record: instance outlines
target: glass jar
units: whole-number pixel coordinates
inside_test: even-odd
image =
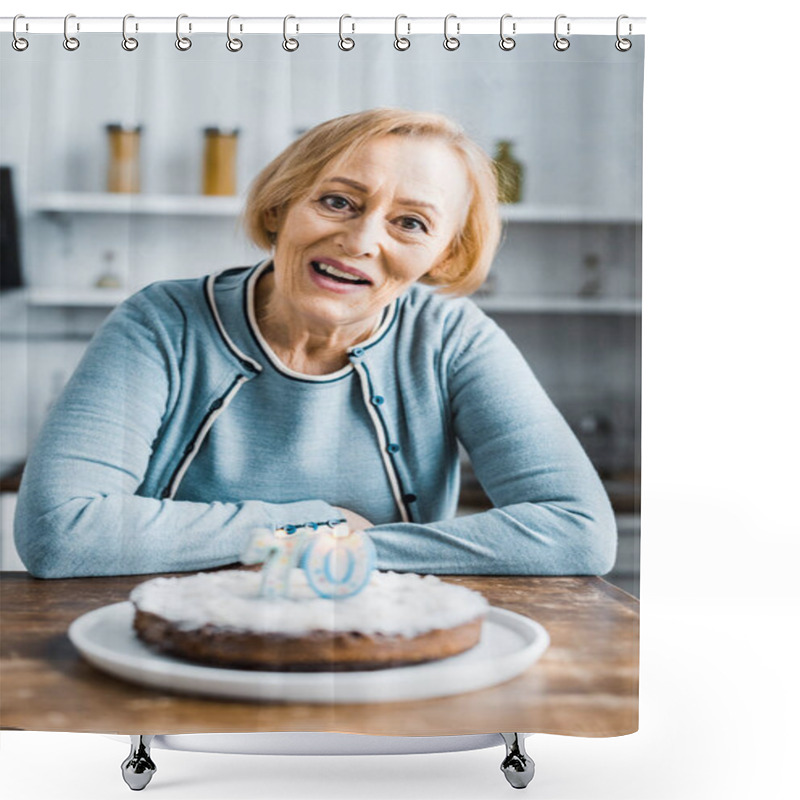
[[[230,196],[236,194],[236,163],[238,130],[224,131],[215,127],[211,127],[204,130],[205,142],[203,172],[203,195]]]
[[[520,203],[522,195],[523,166],[512,154],[513,143],[506,140],[502,140],[497,143],[496,153],[494,159],[498,180],[498,198],[501,203]]]
[[[107,191],[113,193],[138,193],[140,189],[140,150],[141,126],[125,128],[120,124],[110,124],[106,126],[109,148],[109,157],[107,177]]]

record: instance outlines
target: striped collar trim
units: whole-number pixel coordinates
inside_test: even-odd
[[[234,354],[239,362],[245,364],[255,373],[259,373],[263,370],[263,366],[243,352],[233,341],[227,331],[222,321],[217,304],[215,293],[215,281],[227,270],[223,270],[208,276],[205,281],[205,292],[207,301],[216,327],[227,348]]]
[[[272,267],[272,262],[267,259],[256,266],[247,280],[245,290],[245,304],[247,321],[252,335],[272,366],[281,373],[295,380],[316,383],[325,383],[338,380],[350,374],[353,370],[353,365],[349,364],[337,371],[321,375],[312,375],[293,370],[282,362],[261,333],[255,315],[255,290],[258,279],[262,274]],[[397,298],[384,311],[381,322],[368,339],[347,349],[348,355],[358,348],[366,350],[375,345],[387,334],[397,316],[398,300]]]

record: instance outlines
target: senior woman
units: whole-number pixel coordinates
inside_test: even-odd
[[[615,520],[601,483],[578,442],[511,341],[466,296],[484,281],[500,238],[496,180],[490,158],[451,121],[441,115],[381,108],[328,121],[305,133],[264,169],[250,189],[245,216],[246,231],[271,257],[253,266],[225,270],[204,279],[159,282],[147,287],[119,306],[100,329],[48,419],[27,464],[19,496],[15,542],[30,573],[42,577],[146,573],[203,569],[237,562],[257,527],[322,521],[344,514],[352,527],[369,530],[381,568],[441,573],[601,574],[612,568],[616,546]],[[459,487],[458,441],[463,444],[494,507],[483,513],[455,518]]]

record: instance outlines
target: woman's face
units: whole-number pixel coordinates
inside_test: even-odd
[[[464,166],[448,145],[436,139],[391,135],[370,141],[346,159],[323,171],[309,194],[292,203],[282,219],[267,219],[268,228],[276,230],[274,293],[287,311],[322,326],[356,325],[372,321],[381,310],[449,255],[449,248],[464,219],[470,191]]]

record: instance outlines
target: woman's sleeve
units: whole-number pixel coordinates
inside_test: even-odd
[[[336,515],[331,505],[315,499],[288,504],[273,504],[256,500],[200,503],[157,499],[138,495],[161,427],[179,389],[181,348],[174,332],[165,328],[163,307],[150,301],[147,289],[116,309],[92,340],[83,359],[51,411],[26,464],[15,517],[15,542],[24,564],[33,575],[47,578],[131,574],[205,569],[238,561],[255,527],[307,519],[326,519]]]
[[[448,402],[455,433],[468,452],[477,476],[494,507],[486,512],[424,524],[381,525],[369,531],[378,548],[381,566],[397,569],[444,573],[569,575],[574,574],[604,574],[614,566],[617,540],[615,518],[602,483],[574,434],[543,390],[517,348],[495,323],[481,315],[462,335],[456,356],[451,361],[448,372]]]

